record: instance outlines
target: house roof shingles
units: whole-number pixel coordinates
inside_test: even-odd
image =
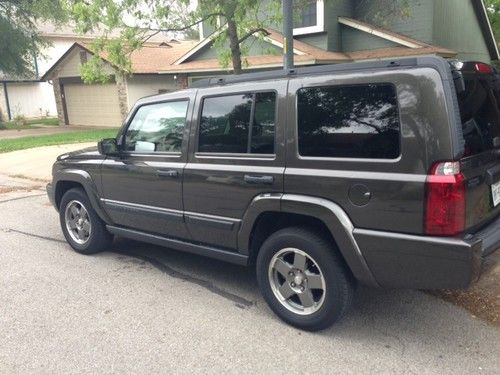
[[[224,69],[217,59],[190,60],[201,44],[203,48],[210,48],[210,43],[189,40],[185,41],[147,43],[142,48],[132,52],[131,57],[132,73],[137,74],[150,74],[200,72],[219,72]],[[416,48],[396,47],[351,52],[347,53],[327,51],[301,41],[294,39],[295,65],[306,65],[323,64],[361,60],[386,58],[402,56],[409,56],[435,54],[445,57],[456,57],[456,52],[383,29],[361,21],[347,19],[358,24],[416,45]],[[243,57],[243,65],[247,68],[265,68],[282,66],[283,60],[282,55],[255,55]],[[62,62],[74,48],[82,48],[91,53],[89,42],[79,41],[74,43],[70,49],[49,70],[41,79],[48,79],[56,66]],[[283,47],[284,38],[281,33],[272,29],[266,29],[267,33],[264,38],[274,44]],[[106,54],[101,54],[101,58],[109,63]]]

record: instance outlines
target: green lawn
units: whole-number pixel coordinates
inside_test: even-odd
[[[58,118],[54,118],[50,117],[48,118],[36,119],[32,119],[26,120],[26,124],[22,126],[16,125],[14,121],[0,122],[0,130],[9,129],[17,129],[21,130],[26,129],[30,129],[34,127],[36,127],[36,125],[51,126],[58,126],[59,124]]]
[[[106,138],[113,138],[117,135],[118,129],[96,129],[94,130],[88,130],[76,132],[55,134],[56,135],[47,135],[23,137],[15,139],[0,139],[0,153],[26,149],[36,147],[54,145],[76,143],[97,141]]]

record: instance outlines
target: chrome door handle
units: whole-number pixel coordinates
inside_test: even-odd
[[[273,184],[274,180],[274,176],[261,176],[245,175],[244,177],[244,181],[249,184],[264,184],[269,185]]]
[[[175,178],[179,176],[179,172],[176,170],[157,170],[157,175],[158,177],[162,177]]]

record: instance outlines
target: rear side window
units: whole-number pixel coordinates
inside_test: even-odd
[[[262,93],[248,93],[208,98],[203,99],[201,119],[200,123],[198,151],[213,153],[239,153],[270,154],[274,153],[275,116],[276,106],[276,94],[272,91]]]
[[[298,100],[298,140],[299,152],[300,156],[317,157],[358,158],[393,159],[400,155],[400,127],[395,87],[390,84],[372,84],[368,85],[315,87],[300,89],[297,94]]]
[[[465,85],[465,90],[458,95],[459,104],[462,120],[463,132],[465,143],[465,156],[477,154],[490,150],[494,148],[493,142],[494,138],[500,137],[500,77],[492,75],[484,75],[472,73],[464,73]]]

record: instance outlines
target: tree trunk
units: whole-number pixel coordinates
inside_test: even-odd
[[[229,40],[231,55],[234,74],[242,74],[241,52],[240,48],[238,35],[237,31],[237,27],[235,21],[231,19],[228,19],[227,24],[227,29]]]

